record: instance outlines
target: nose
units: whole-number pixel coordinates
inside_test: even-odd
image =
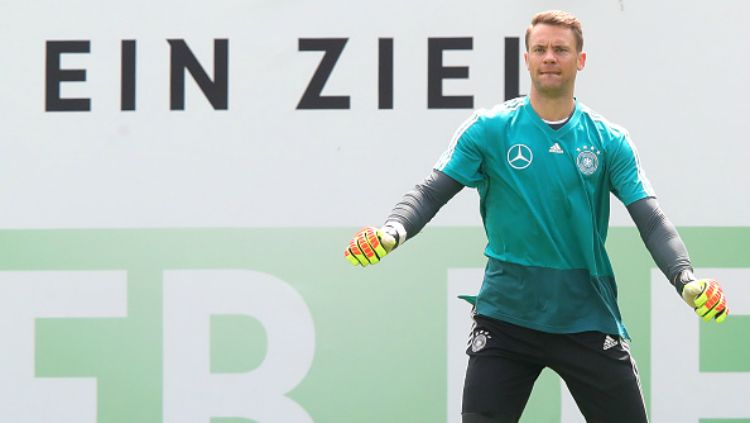
[[[547,49],[543,57],[543,62],[546,63],[552,63],[556,62],[556,57],[552,49]]]

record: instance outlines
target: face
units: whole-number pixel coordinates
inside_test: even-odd
[[[528,51],[523,54],[532,82],[532,90],[545,97],[551,97],[572,96],[577,72],[584,68],[586,57],[585,52],[577,52],[575,36],[572,29],[561,26],[542,24],[538,24],[532,28],[529,34],[529,44]]]

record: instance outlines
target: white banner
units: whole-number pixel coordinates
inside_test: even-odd
[[[567,9],[582,19],[588,63],[578,79],[577,98],[630,131],[665,211],[676,225],[750,226],[749,167],[750,146],[743,138],[750,88],[741,79],[750,71],[750,59],[742,53],[747,38],[742,20],[750,11],[750,4],[741,1],[707,2],[625,0],[536,2],[458,1],[352,3],[339,0],[308,2],[251,1],[177,2],[48,1],[4,2],[0,5],[3,67],[0,79],[1,112],[0,225],[5,228],[249,226],[356,226],[381,223],[400,196],[426,175],[472,108],[490,107],[514,92],[528,93],[528,78],[518,49],[523,52],[523,33],[533,13],[550,7]],[[466,189],[435,218],[438,225],[479,225],[477,193]],[[623,207],[613,207],[613,224],[631,224]]]

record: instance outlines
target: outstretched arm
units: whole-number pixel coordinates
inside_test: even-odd
[[[400,202],[396,204],[393,210],[386,220],[384,227],[391,227],[396,228],[397,240],[402,244],[408,236],[413,237],[435,216],[439,209],[458,193],[464,186],[442,172],[434,169],[422,183],[415,186],[413,190],[406,193]]]
[[[651,197],[636,201],[626,207],[636,225],[646,246],[660,270],[677,289],[681,291],[678,281],[682,272],[693,270],[689,257],[688,252],[675,227],[663,212],[655,198]]]
[[[354,265],[362,265],[375,264],[393,249],[404,243],[406,239],[414,236],[433,218],[440,208],[458,193],[464,186],[439,170],[433,170],[426,179],[404,195],[401,201],[397,203],[383,226],[379,229],[372,227],[365,227],[356,234],[345,251],[345,257]]]
[[[718,282],[708,279],[696,280],[690,261],[687,250],[676,229],[661,209],[656,199],[650,196],[626,206],[656,264],[674,286],[685,302],[696,310],[697,314],[707,320],[716,318],[717,322],[721,322],[725,319],[729,312],[723,292]]]

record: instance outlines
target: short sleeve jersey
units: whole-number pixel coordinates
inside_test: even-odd
[[[527,97],[520,97],[487,110],[476,111],[457,131],[448,149],[434,167],[464,185],[476,188],[480,196],[480,211],[488,240],[485,254],[489,259],[482,288],[477,298],[477,313],[542,331],[557,333],[571,333],[592,330],[628,337],[616,301],[617,295],[613,272],[604,246],[608,229],[610,191],[626,205],[655,194],[641,167],[636,149],[626,130],[607,121],[577,101],[572,115],[562,128],[554,130],[535,113]]]

